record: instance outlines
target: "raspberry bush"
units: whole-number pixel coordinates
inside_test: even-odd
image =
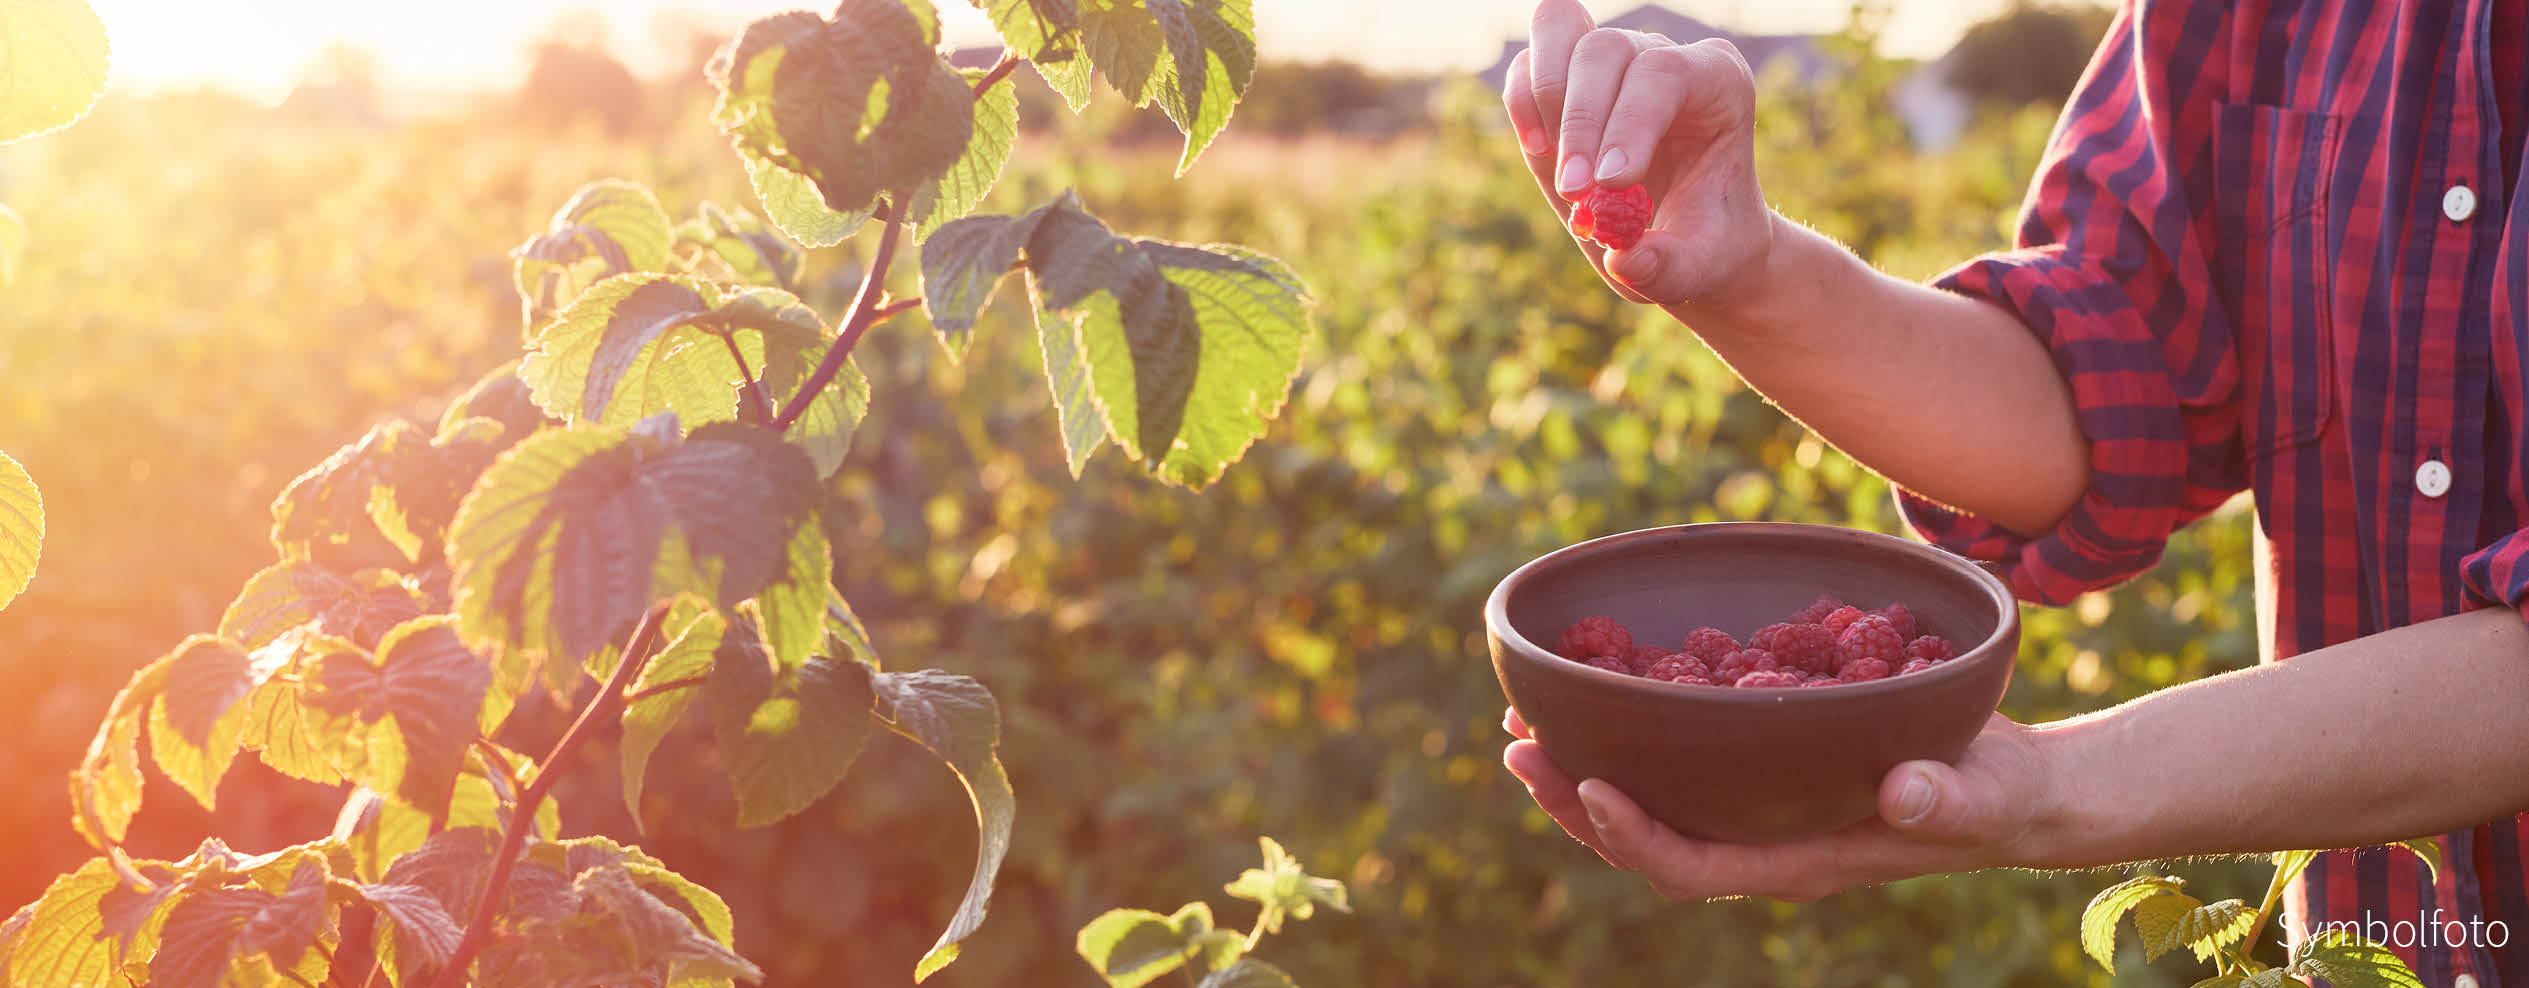
[[[525,352],[457,399],[438,422],[382,424],[299,477],[272,505],[273,563],[247,581],[219,621],[130,677],[70,781],[74,825],[99,853],[0,926],[0,979],[11,985],[710,985],[756,980],[721,898],[633,846],[600,836],[563,839],[551,792],[599,730],[620,725],[623,798],[637,820],[648,762],[687,714],[708,720],[742,828],[791,817],[832,790],[877,728],[901,734],[947,763],[971,797],[980,838],[966,894],[912,977],[938,972],[979,926],[1012,835],[1015,799],[999,758],[1000,707],[980,681],[931,669],[888,670],[834,578],[858,550],[836,515],[836,474],[871,405],[853,350],[881,322],[920,309],[950,354],[964,353],[996,288],[1022,271],[1066,458],[1074,471],[1110,443],[1164,481],[1195,489],[1216,481],[1281,410],[1309,332],[1306,291],[1288,267],[1247,249],[1116,234],[1068,191],[1018,215],[972,215],[1011,158],[1018,127],[1010,74],[1028,64],[1079,110],[1097,74],[1136,105],[1158,104],[1186,135],[1181,171],[1218,135],[1255,73],[1248,2],[983,3],[1009,47],[986,71],[948,65],[932,0],[844,0],[830,17],[797,11],[757,20],[710,61],[716,123],[746,168],[763,212],[699,202],[679,221],[647,187],[608,179],[586,185],[513,252]],[[177,860],[138,859],[123,847],[142,800],[142,739],[155,770],[207,808],[236,757],[344,792],[333,833],[264,854],[209,841]],[[16,78],[30,62],[0,58],[0,140],[67,122],[22,114],[16,97],[85,108],[93,86]],[[866,246],[857,292],[831,320],[801,301],[808,247]],[[30,567],[31,484],[0,460],[0,583],[13,593]],[[511,711],[537,703],[575,706],[578,718],[540,758],[500,743]],[[899,258],[919,267],[921,294],[896,298],[885,286]],[[76,75],[89,64],[75,51],[32,64]],[[1233,966],[1244,985],[1281,974],[1251,959]],[[37,32],[77,49],[80,30]]]

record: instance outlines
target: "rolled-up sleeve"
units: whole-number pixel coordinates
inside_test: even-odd
[[[2467,592],[2475,598],[2511,607],[2529,618],[2529,530],[2520,530],[2501,537],[2463,559],[2462,578]]]
[[[2187,169],[2204,167],[2207,123],[2200,98],[2173,99],[2168,87],[2200,83],[2153,65],[2184,37],[2135,23],[2130,5],[2117,19],[2058,125],[2022,210],[2016,248],[1969,261],[1939,278],[1935,286],[2003,307],[2047,345],[2076,405],[2078,425],[2090,442],[2089,486],[2069,513],[2046,532],[2020,533],[1899,490],[1900,509],[1911,526],[1936,545],[1997,565],[2020,598],[2054,605],[2144,572],[2157,562],[2171,532],[2218,506],[2247,483],[2235,398],[2240,387],[2229,323],[2216,297],[2206,254],[2206,218],[2189,198],[2205,185]]]

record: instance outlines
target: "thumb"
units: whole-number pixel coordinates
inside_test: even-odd
[[[1879,813],[1883,820],[1901,834],[1917,840],[1946,843],[1965,843],[1984,837],[1998,826],[2000,808],[1973,790],[1955,767],[1936,761],[1920,760],[1902,763],[1885,776],[1879,791]]]
[[[1630,249],[1607,251],[1602,260],[1612,281],[1652,303],[1664,305],[1686,302],[1710,290],[1712,258],[1692,241],[1669,230],[1652,228]]]

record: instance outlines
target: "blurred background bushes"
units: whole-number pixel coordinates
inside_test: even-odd
[[[1073,931],[1105,908],[1201,899],[1250,862],[1260,832],[1351,885],[1356,910],[1299,926],[1266,951],[1309,985],[1874,984],[2007,985],[2107,982],[2074,948],[2078,907],[2114,876],[1998,873],[1911,881],[1813,903],[1667,904],[1561,835],[1499,766],[1501,698],[1483,654],[1477,611],[1495,579],[1535,553],[1612,531],[1697,520],[1770,519],[1896,529],[1886,484],[1802,432],[1661,313],[1622,304],[1594,279],[1519,165],[1491,93],[1324,66],[1269,66],[1225,141],[1173,183],[1174,145],[1138,142],[1148,122],[1111,106],[1074,121],[1037,91],[1022,152],[991,202],[1015,210],[1073,186],[1116,229],[1178,240],[1239,240],[1287,259],[1315,288],[1317,331],[1284,417],[1215,490],[1197,496],[1151,483],[1111,450],[1068,477],[1024,305],[1001,299],[962,365],[947,358],[915,315],[883,327],[859,351],[878,398],[838,483],[850,500],[836,575],[893,661],[976,674],[999,695],[1022,815],[990,921],[942,983],[1093,984],[1071,950]],[[45,485],[53,531],[34,587],[0,617],[0,716],[23,726],[6,746],[0,904],[24,901],[87,854],[68,828],[62,780],[127,672],[215,620],[242,579],[269,559],[267,503],[290,478],[385,416],[433,417],[457,389],[515,354],[520,330],[505,257],[581,182],[614,175],[654,184],[673,212],[752,201],[696,75],[630,84],[602,53],[555,42],[537,57],[528,93],[393,122],[364,103],[356,57],[276,109],[205,93],[112,99],[79,128],[0,156],[0,195],[28,215],[35,244],[0,313],[0,439]],[[736,834],[706,746],[672,744],[656,761],[640,830],[620,806],[611,756],[567,766],[566,825],[635,839],[730,900],[745,952],[785,985],[896,984],[935,934],[971,866],[970,818],[952,777],[893,741],[876,742],[835,795],[769,831]],[[1884,104],[1901,68],[1872,56],[1861,32],[1826,44],[1841,73],[1829,87],[1769,86],[1759,167],[1776,205],[1910,278],[2002,244],[2062,93],[2005,101],[1946,151],[1915,153]],[[2027,721],[2066,716],[2254,660],[2245,512],[2235,507],[2196,527],[2147,578],[2063,610],[2035,612],[2005,711]],[[206,831],[257,851],[323,834],[338,796],[240,765],[215,816],[155,782],[134,849],[174,857]],[[833,314],[859,273],[852,244],[813,256],[808,296]],[[2229,863],[2190,870],[2215,895],[2254,894],[2262,867]],[[539,752],[563,717],[549,708],[513,723],[519,744]],[[1379,137],[1322,126],[1355,110],[1380,114]],[[2185,984],[2183,963],[2118,982]]]

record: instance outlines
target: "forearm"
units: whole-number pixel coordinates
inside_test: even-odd
[[[2038,729],[2037,744],[2057,771],[2018,865],[2076,867],[2183,855],[2361,846],[2463,828],[2529,807],[2529,631],[2511,608],[2493,608],[2412,625],[2266,665],[2158,692],[2111,709]]]
[[[1761,271],[1728,296],[1671,304],[1666,310],[1696,331],[1749,384],[1837,448],[1909,490],[2029,535],[2042,533],[2069,512],[2088,484],[2088,442],[2078,428],[2068,388],[2043,343],[2002,308],[1879,273],[1828,238],[1776,216]]]

